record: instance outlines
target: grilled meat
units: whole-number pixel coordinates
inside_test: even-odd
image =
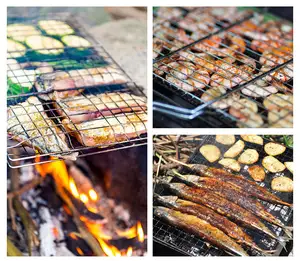
[[[177,211],[163,207],[154,207],[154,214],[159,217],[163,219],[172,225],[179,227],[184,230],[188,232],[192,233],[210,242],[219,247],[236,254],[242,256],[248,256],[244,249],[233,240],[217,228],[211,225],[207,222],[193,215],[184,214],[178,211]]]
[[[93,146],[102,145],[106,146],[111,144],[117,142],[127,141],[128,139],[137,137],[142,134],[146,132],[146,128],[147,116],[144,112],[137,112],[135,113],[126,113],[109,117],[102,117],[92,120],[81,123],[72,123],[69,119],[64,119],[62,122],[64,126],[68,131],[70,135],[74,136],[80,143],[86,146]]]
[[[187,167],[194,171],[198,174],[203,176],[215,178],[225,182],[227,182],[242,189],[245,192],[255,197],[268,202],[289,206],[290,206],[291,208],[292,204],[283,201],[275,195],[270,192],[265,188],[260,186],[254,182],[247,179],[242,176],[236,175],[229,172],[225,170],[206,166],[201,164],[186,164],[170,158],[171,160]]]
[[[180,199],[176,196],[156,196],[156,199],[165,206],[184,213],[196,216],[201,219],[209,223],[213,226],[219,229],[229,236],[234,239],[239,243],[241,243],[251,247],[263,253],[267,253],[266,251],[259,248],[253,241],[250,236],[249,236],[236,224],[225,217],[219,214],[211,209],[199,204],[184,200]]]
[[[119,92],[112,93],[104,93],[93,95],[86,95],[82,94],[75,97],[69,97],[55,102],[54,105],[57,109],[57,112],[61,115],[69,119],[74,123],[78,123],[100,117],[101,116],[110,116],[114,114],[136,111],[146,111],[147,107],[146,102],[143,98],[132,94]]]
[[[7,131],[10,136],[21,143],[34,148],[41,153],[51,153],[52,156],[57,156],[66,159],[76,160],[78,153],[71,153],[69,148],[66,142],[66,138],[62,130],[58,129],[45,112],[41,102],[34,96],[28,98],[25,102],[9,107],[7,111],[8,119]]]
[[[45,100],[56,100],[61,99],[80,94],[84,89],[83,87],[110,84],[119,84],[128,82],[128,79],[120,71],[110,66],[106,67],[102,67],[85,69],[65,71],[58,71],[51,73],[46,73],[39,76],[35,82],[35,86],[40,93],[48,93],[46,94],[41,94],[39,97]]]
[[[241,188],[233,186],[230,184],[214,178],[206,177],[201,177],[194,175],[180,175],[176,174],[176,178],[177,177],[184,181],[192,182],[192,184],[202,188],[208,189],[220,196],[225,198],[234,203],[250,211],[257,216],[267,221],[283,228],[285,228],[281,221],[268,212],[260,202],[251,197],[251,195],[246,192],[244,192]]]
[[[281,241],[286,238],[278,237],[263,224],[257,217],[247,210],[226,199],[219,196],[207,189],[201,188],[193,188],[181,183],[171,183],[160,181],[178,196],[182,197],[185,199],[207,206],[221,214],[226,216],[250,228],[255,229],[264,233],[275,239]]]

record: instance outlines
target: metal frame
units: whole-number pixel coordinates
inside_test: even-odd
[[[56,160],[48,157],[55,154],[66,155],[72,152],[79,152],[79,157],[138,146],[147,144],[146,123],[140,117],[141,113],[146,116],[147,107],[146,97],[142,89],[134,83],[131,79],[96,40],[89,34],[84,26],[85,23],[73,15],[66,13],[56,13],[45,16],[32,16],[20,18],[8,17],[9,23],[15,21],[32,24],[37,24],[38,20],[55,19],[66,22],[75,30],[76,34],[86,39],[92,44],[90,48],[91,52],[89,63],[96,66],[83,67],[72,71],[75,76],[69,75],[72,80],[82,80],[85,84],[72,88],[59,90],[59,92],[76,90],[82,93],[78,96],[74,96],[74,99],[83,99],[88,105],[88,109],[74,114],[73,116],[82,116],[91,112],[100,115],[91,120],[97,121],[101,120],[106,123],[104,127],[103,131],[110,130],[114,133],[114,141],[109,144],[103,144],[97,141],[94,146],[78,145],[76,140],[69,136],[73,134],[82,135],[80,131],[92,130],[93,128],[81,130],[74,125],[76,131],[67,131],[63,125],[61,120],[62,116],[61,114],[64,110],[60,103],[54,100],[48,101],[44,100],[47,95],[52,95],[54,91],[38,91],[34,86],[30,92],[14,95],[8,95],[7,99],[8,105],[12,106],[24,101],[30,96],[34,96],[39,97],[42,101],[43,111],[41,112],[36,108],[46,125],[41,128],[51,129],[53,136],[57,135],[57,133],[53,133],[53,129],[59,129],[66,137],[70,151],[66,152],[61,149],[56,153],[43,153],[36,155],[34,148],[31,150],[21,142],[13,143],[9,140],[8,149],[11,151],[7,153],[9,167],[21,167],[15,164],[28,165],[38,164],[34,160],[37,156],[41,156],[43,160],[39,163],[47,162]],[[26,136],[33,140],[39,138],[45,138],[35,124],[35,122],[30,118],[31,114],[26,111],[25,115],[18,115],[17,119]],[[90,85],[86,83],[84,76],[94,79],[90,71],[99,66],[97,62],[103,62],[109,66],[105,73],[96,72],[97,79],[111,79],[112,82],[105,83],[99,82]],[[114,131],[116,127],[122,128],[125,133],[125,126],[130,126],[135,129],[135,134],[130,136],[127,132],[122,139],[118,138]],[[62,59],[69,59],[69,52],[70,47],[65,47],[61,56],[53,57],[43,60],[43,62],[56,62]],[[24,116],[30,119],[29,122],[33,126],[33,129],[25,130],[21,123],[26,123],[19,120],[19,116]],[[28,66],[36,63],[36,61],[31,61],[29,56],[25,55],[22,59],[22,63]],[[108,102],[103,100],[101,95],[114,95],[115,99]],[[27,133],[33,130],[37,130],[41,134],[35,137],[30,137]],[[141,133],[136,128],[136,124],[143,124],[145,132]],[[12,148],[18,148],[20,153],[19,157],[11,153]],[[76,61],[82,64],[86,61],[86,56]],[[67,112],[65,112],[63,117],[72,122]],[[127,95],[131,98],[126,100],[121,97],[122,93]],[[141,106],[140,98],[135,96],[139,96],[146,102]],[[132,120],[128,117],[130,112],[136,120]],[[65,70],[64,64],[59,68],[54,69]],[[120,116],[127,123],[120,122]],[[116,124],[111,124],[110,120],[116,121]],[[69,110],[75,109],[69,106]],[[28,49],[26,54],[32,50]],[[114,72],[108,70],[112,68]],[[48,122],[52,122],[50,127]],[[48,115],[46,119],[44,115]]]
[[[201,239],[180,229],[171,226],[164,221],[154,216],[153,225],[153,235],[154,241],[187,255],[201,255],[205,256],[209,255],[216,256],[229,255],[223,250],[219,249],[215,246],[209,245]],[[204,144],[215,144],[220,149],[222,154],[231,146],[226,146],[216,142],[215,139],[215,135],[203,135],[200,142],[195,143],[195,151],[189,158],[188,162],[202,164],[218,168],[223,168],[219,163],[209,163],[199,152],[199,148]],[[277,251],[272,255],[279,255],[283,247],[277,241],[257,232],[249,229],[244,230],[253,238],[255,243],[264,249],[273,250]],[[293,219],[293,210],[287,206],[277,205],[265,202],[262,202],[266,209],[283,222],[287,226],[292,225]],[[246,142],[246,148],[256,149],[261,157],[256,164],[261,165],[262,158],[267,154],[264,151],[264,146]],[[283,154],[278,156],[280,161],[293,161],[293,151],[287,148]],[[158,194],[163,195],[169,195],[170,193],[162,186],[155,183],[154,191]],[[264,221],[263,221],[273,232],[281,237],[284,233],[281,228],[272,225]],[[292,195],[286,195],[283,193],[274,192],[287,202],[293,202]],[[275,176],[265,178],[267,179],[259,184],[261,185],[270,188],[271,179],[280,174],[275,174]],[[182,167],[179,172],[187,174],[194,174],[192,171],[184,167]],[[249,178],[247,171],[242,166],[240,173],[242,175],[246,178]],[[261,255],[258,251],[248,248],[246,248],[251,255]],[[287,170],[285,170],[284,175],[292,178],[292,174]],[[154,198],[154,205],[159,205]],[[239,135],[236,135],[236,140],[239,140]],[[264,139],[267,143],[269,140]]]
[[[166,54],[160,52],[158,57],[153,61],[154,73],[154,82],[171,89],[181,92],[181,96],[188,101],[192,99],[198,102],[193,109],[189,109],[159,102],[153,102],[153,109],[160,112],[180,118],[190,120],[206,113],[208,107],[217,109],[216,111],[230,118],[244,127],[252,127],[246,123],[231,115],[223,109],[215,108],[214,105],[240,90],[246,89],[250,90],[248,86],[258,80],[264,81],[266,76],[279,83],[278,79],[270,73],[277,72],[283,67],[291,71],[291,67],[293,62],[293,58],[280,57],[276,54],[270,52],[274,58],[266,58],[266,61],[276,64],[267,71],[257,73],[258,65],[261,66],[259,60],[262,55],[258,52],[248,47],[251,43],[248,39],[244,39],[244,43],[246,44],[244,53],[236,50],[226,44],[220,43],[223,48],[222,53],[225,49],[232,52],[234,56],[238,55],[240,57],[234,59],[244,65],[243,59],[250,59],[255,62],[256,68],[252,73],[236,65],[223,60],[213,53],[217,49],[206,44],[205,40],[210,39],[211,43],[215,41],[211,36],[216,36],[224,40],[224,33],[233,37],[241,37],[229,29],[235,29],[239,25],[253,17],[251,15],[230,25],[221,27],[220,29],[211,33],[209,32],[202,38],[195,41],[186,34],[186,38],[192,43],[186,44],[177,49],[170,48],[170,52]],[[228,90],[228,87],[211,79],[209,80],[226,89],[226,93],[218,97],[214,97],[208,102],[201,99],[201,94],[212,96],[206,89],[207,87],[211,88],[210,84],[204,83],[190,76],[194,73],[201,75],[196,69],[189,67],[185,67],[192,72],[188,75],[180,71],[176,68],[172,66],[172,62],[175,62],[181,59],[188,62],[192,65],[200,66],[195,60],[201,61],[201,67],[208,71],[210,75],[215,74],[222,78],[234,83],[234,87]],[[195,94],[185,91],[174,83],[167,79],[163,75],[172,76],[178,83],[183,82],[188,85],[191,85],[178,76],[178,74],[193,80],[196,83],[203,83],[204,87],[195,87],[197,90]],[[239,93],[241,97],[251,101],[255,103],[261,112],[257,112],[264,122],[261,126],[254,127],[268,127],[267,119],[265,115],[266,109],[258,98],[252,98],[241,93]],[[212,61],[191,51],[190,48],[200,43],[203,46],[208,48],[208,50],[202,50],[202,54],[208,54],[217,60]],[[227,69],[223,70],[215,61],[221,61],[225,64],[239,72],[241,76],[239,78],[246,83],[236,82],[232,79],[235,74]],[[165,37],[154,35],[154,37],[172,46],[176,46],[168,37],[171,32],[167,32]],[[289,80],[285,84],[285,91],[292,93],[291,77],[283,72],[283,76]],[[288,110],[286,115],[278,117],[277,121],[271,124],[275,124],[287,116],[291,115],[292,111]],[[224,58],[235,58],[229,53],[223,53]],[[210,68],[206,66],[215,65],[219,69],[215,72]],[[276,57],[284,61],[279,63],[273,60]],[[179,42],[175,35],[177,28],[174,32],[172,38]],[[293,54],[283,52],[289,56]],[[227,75],[221,74],[225,71]],[[223,24],[219,20],[218,24]],[[252,93],[257,94],[252,89]],[[167,28],[171,31],[174,29]],[[235,101],[236,104],[240,102]]]

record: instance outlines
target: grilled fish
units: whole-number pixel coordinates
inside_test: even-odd
[[[7,132],[13,139],[18,141],[37,150],[41,153],[51,153],[51,155],[66,159],[75,160],[78,154],[79,153],[72,153],[66,142],[66,138],[64,134],[52,121],[45,112],[41,102],[35,97],[33,96],[28,98],[25,102],[9,107],[7,111],[8,119]]]
[[[239,243],[241,243],[251,247],[263,253],[267,254],[269,252],[259,248],[253,241],[250,236],[245,233],[242,228],[241,228],[236,224],[225,217],[219,214],[211,209],[199,204],[184,200],[180,199],[176,196],[162,196],[156,195],[156,199],[162,204],[168,207],[181,212],[184,213],[196,216],[201,219],[206,221],[215,227],[219,229],[229,236],[234,239]]]
[[[194,234],[204,239],[219,247],[238,255],[243,256],[248,256],[244,249],[233,240],[217,228],[211,225],[207,222],[193,215],[184,214],[178,211],[177,211],[163,207],[154,207],[154,214],[160,218],[166,221],[172,225],[180,228],[186,231]]]
[[[243,177],[244,176],[235,175],[225,170],[206,166],[201,164],[186,164],[176,160],[170,158],[171,160],[181,164],[194,170],[197,174],[218,179],[222,181],[227,182],[242,189],[242,190],[255,197],[265,201],[277,204],[285,205],[290,207],[294,204],[288,203],[283,201],[275,195],[268,191],[267,189],[260,186],[256,183]]]
[[[84,90],[83,87],[90,86],[102,85],[115,84],[120,84],[125,83],[129,81],[125,75],[119,70],[111,66],[101,67],[85,69],[74,70],[64,71],[58,71],[49,73],[45,73],[41,75],[36,79],[35,86],[37,90],[41,93],[39,97],[45,100],[56,100],[61,99],[80,94]],[[48,94],[42,94],[46,92]]]
[[[108,116],[124,112],[141,111],[146,111],[147,109],[146,101],[142,97],[134,95],[129,93],[117,92],[110,93],[104,93],[93,95],[86,95],[82,94],[74,97],[69,97],[64,99],[58,100],[52,104],[56,107],[58,113],[63,116],[70,119],[74,123],[78,123],[100,117],[101,116]]]
[[[190,187],[184,184],[180,183],[169,183],[162,181],[158,181],[165,185],[173,192],[178,196],[183,197],[183,198],[199,204],[202,204],[216,211],[221,214],[226,216],[250,228],[255,229],[262,232],[271,237],[280,241],[286,240],[286,238],[278,237],[263,224],[257,217],[247,210],[226,199],[219,196],[207,189]]]
[[[135,138],[144,133],[146,133],[146,129],[147,115],[143,112],[138,112],[134,113],[126,113],[118,115],[106,117],[102,117],[76,124],[65,118],[62,122],[63,126],[68,130],[69,134],[75,137],[82,144],[86,146],[107,146],[116,142],[126,141],[131,138]]]
[[[214,178],[205,177],[201,177],[194,175],[180,175],[179,173],[175,176],[184,181],[190,182],[198,187],[204,188],[210,190],[216,194],[227,199],[232,202],[248,210],[249,210],[257,216],[286,230],[286,228],[282,222],[267,211],[261,203],[253,198],[248,194],[244,193],[241,188],[233,186],[230,184]]]

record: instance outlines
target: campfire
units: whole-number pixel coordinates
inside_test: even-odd
[[[104,179],[102,183],[95,181],[100,178],[90,167],[86,160],[79,159],[75,162],[58,160],[51,158],[49,163],[41,163],[42,159],[37,157],[34,165],[11,170],[9,182],[12,186],[14,176],[18,171],[20,186],[16,189],[12,189],[8,192],[10,216],[8,224],[8,236],[15,234],[18,240],[20,234],[17,216],[22,216],[16,209],[15,203],[17,199],[24,207],[24,211],[32,224],[29,229],[25,226],[26,237],[22,239],[27,242],[28,252],[20,243],[19,250],[24,255],[43,255],[47,256],[64,255],[91,256],[140,256],[146,254],[146,235],[144,231],[146,226],[146,210],[142,221],[133,216],[127,204],[109,196],[107,189],[111,186],[110,182]],[[22,182],[22,176],[33,177],[30,181]],[[103,176],[112,176],[111,170]],[[29,230],[35,240],[29,239]]]

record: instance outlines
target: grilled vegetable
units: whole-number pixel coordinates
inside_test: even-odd
[[[49,35],[55,35],[62,36],[75,33],[74,32],[74,30],[67,24],[61,21],[55,20],[42,20],[38,22],[39,27],[43,30]]]
[[[24,56],[26,51],[26,47],[22,44],[13,40],[9,39],[7,39],[7,58],[16,58]]]
[[[281,176],[282,177],[277,177],[272,180],[271,185],[272,189],[276,191],[285,192],[292,192],[293,190],[293,180],[287,177]]]
[[[61,39],[64,44],[71,47],[79,48],[83,48],[90,47],[91,45],[91,43],[85,39],[79,36],[73,35],[66,35],[61,38]]]
[[[201,164],[188,164],[178,161],[174,159],[170,158],[171,160],[194,170],[197,174],[218,179],[222,181],[227,182],[242,189],[242,190],[251,195],[265,201],[274,203],[288,206],[292,206],[292,204],[283,201],[275,195],[270,192],[265,188],[260,186],[253,181],[247,179],[242,176],[233,174],[225,170],[206,166]]]
[[[241,140],[238,141],[224,153],[224,157],[233,158],[234,158],[240,154],[243,150],[245,146],[245,143]]]
[[[263,102],[264,106],[269,110],[271,111],[285,109],[293,110],[293,96],[288,94],[284,94],[278,93],[277,94],[273,94],[266,98],[265,99]]]
[[[270,143],[265,144],[264,149],[267,154],[271,156],[276,156],[282,154],[286,149],[286,147],[278,143],[272,142],[268,142]]]
[[[263,140],[260,136],[256,135],[240,135],[243,140],[248,142],[257,144],[262,145],[263,145]]]
[[[235,140],[235,136],[233,135],[216,135],[216,141],[222,144],[226,145],[230,145],[234,144]]]
[[[252,164],[258,161],[259,157],[259,155],[257,151],[253,149],[248,149],[246,150],[242,153],[238,159],[239,162],[243,164]]]
[[[173,210],[163,207],[154,207],[154,215],[158,216],[172,225],[180,228],[190,233],[192,233],[217,246],[231,252],[241,256],[248,256],[241,246],[239,245],[233,240],[216,227],[214,227],[207,222],[195,216],[181,213],[181,212]]]
[[[75,160],[78,154],[70,152],[70,150],[66,142],[66,138],[63,132],[55,126],[55,125],[45,112],[41,103],[36,97],[29,97],[25,102],[9,107],[7,112],[8,118],[7,132],[13,139],[18,141],[23,144],[34,148],[41,153],[50,153],[54,156],[61,157],[61,158]]]
[[[253,248],[261,252],[266,252],[259,248],[253,241],[250,236],[245,233],[242,228],[241,228],[236,224],[225,217],[219,214],[211,209],[199,204],[184,200],[180,199],[176,196],[156,196],[156,198],[159,202],[165,206],[184,213],[196,216],[201,219],[204,220],[222,231],[230,237],[234,239],[239,243],[244,244]]]
[[[202,204],[216,211],[221,214],[226,216],[250,228],[255,229],[264,233],[275,239],[281,240],[284,238],[279,238],[270,231],[257,217],[247,210],[228,200],[216,194],[208,189],[200,188],[193,188],[181,183],[171,183],[163,182],[163,184],[169,188],[172,192],[179,196],[183,198],[199,204]]]
[[[219,159],[221,155],[219,148],[214,145],[209,144],[205,144],[207,145],[203,145],[200,149],[200,153],[205,157],[205,159],[212,163]]]
[[[41,32],[37,30],[34,26],[30,25],[20,24],[9,24],[7,27],[7,37],[8,37],[17,41],[24,42],[27,37],[29,36],[36,35],[40,35],[41,33]]]
[[[293,162],[284,162],[284,164],[288,170],[292,173],[293,173]]]
[[[264,169],[261,166],[255,165],[254,166],[250,166],[248,169],[248,171],[250,175],[254,180],[258,182],[262,182],[265,178],[265,173]]]
[[[273,173],[280,172],[284,170],[286,168],[284,164],[282,164],[279,160],[272,156],[267,156],[263,159],[262,163],[265,168],[269,171]]]
[[[251,212],[255,215],[261,218],[286,230],[288,235],[290,235],[290,231],[283,225],[281,221],[265,210],[264,206],[258,201],[252,198],[250,194],[244,192],[241,188],[233,187],[232,185],[214,178],[205,177],[201,177],[194,175],[182,175],[178,173],[175,173],[175,176],[180,179],[186,183],[196,187],[201,188],[208,189],[217,195],[223,197],[247,210]]]
[[[35,36],[30,36],[26,38],[26,43],[31,49],[36,51],[37,53],[47,55],[57,55],[63,52],[64,52],[64,46],[61,42],[56,39],[50,37],[37,35]]]
[[[224,158],[222,159],[218,162],[218,163],[222,165],[227,168],[231,169],[238,172],[239,170],[240,172],[241,167],[239,163],[234,159],[228,158]]]
[[[290,109],[283,109],[276,111],[272,111],[268,112],[268,121],[270,125],[269,127],[276,128],[292,128],[293,126],[293,111]]]

